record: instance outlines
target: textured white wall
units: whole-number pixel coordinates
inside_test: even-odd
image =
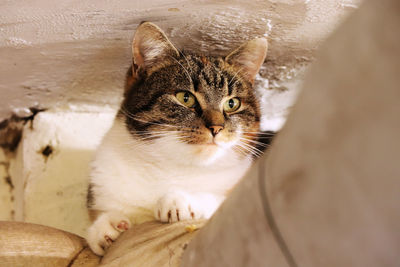
[[[34,120],[25,125],[23,136],[15,158],[12,159],[9,171],[14,185],[15,199],[15,220],[42,224],[66,230],[77,234],[84,235],[88,220],[87,210],[85,205],[88,176],[90,168],[90,163],[95,149],[106,131],[111,125],[115,112],[110,109],[97,110],[87,106],[85,111],[80,111],[51,110],[37,114]]]
[[[56,105],[61,106],[71,102],[78,103],[85,102],[118,106],[124,74],[129,65],[130,57],[130,43],[133,33],[139,22],[145,20],[152,21],[160,25],[179,47],[200,52],[223,54],[240,44],[245,40],[261,35],[267,35],[270,41],[269,52],[262,76],[269,81],[270,88],[287,87],[286,83],[302,73],[302,67],[312,61],[312,53],[317,46],[348,12],[353,10],[360,0],[306,0],[218,1],[152,0],[144,1],[120,0],[116,1],[62,0],[57,1],[43,0],[18,0],[0,2],[0,121],[9,116],[12,111],[25,115],[26,108],[31,106],[52,107]]]

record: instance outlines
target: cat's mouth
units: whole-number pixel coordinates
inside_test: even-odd
[[[181,140],[190,145],[197,151],[217,152],[221,150],[226,150],[230,149],[235,145],[236,145],[239,140],[239,136],[238,136],[237,132],[231,131],[225,131],[221,132],[214,136],[210,132],[209,130],[204,129],[204,131],[199,131]]]
[[[203,143],[198,144],[199,146],[204,148],[207,149],[213,149],[211,150],[220,149],[228,149],[232,147],[236,142],[232,140],[233,141],[228,142],[218,141],[214,138],[213,139]]]
[[[201,135],[203,136],[198,136],[198,137],[191,140],[192,141],[187,143],[192,144],[199,147],[208,148],[228,148],[232,146],[232,145],[236,143],[236,138],[232,136],[226,137],[228,136],[217,136],[213,137],[208,135]]]

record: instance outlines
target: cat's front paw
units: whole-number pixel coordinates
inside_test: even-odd
[[[117,212],[107,212],[100,215],[95,221],[88,229],[87,241],[89,245],[93,252],[100,256],[104,255],[105,251],[118,237],[121,233],[127,230],[131,227],[131,223],[129,219],[121,213]]]
[[[203,212],[199,208],[199,206],[195,199],[189,195],[183,192],[177,191],[179,192],[171,192],[166,194],[158,200],[155,210],[155,215],[156,219],[162,222],[169,222],[169,223],[186,220],[196,219],[203,218]]]

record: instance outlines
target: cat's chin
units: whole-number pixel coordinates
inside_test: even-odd
[[[228,161],[232,160],[232,156],[236,156],[231,154],[234,153],[231,149],[231,145],[219,142],[210,141],[210,142],[188,145],[191,147],[192,153],[198,160],[199,164],[207,166],[217,162],[228,160]]]
[[[208,165],[219,164],[228,165],[233,164],[239,159],[240,155],[235,152],[232,148],[236,143],[234,139],[229,142],[230,143],[219,140],[210,139],[195,143],[177,142],[176,138],[169,136],[153,140],[152,144],[146,144],[147,147],[151,147],[150,153],[157,152],[158,155],[164,155],[165,158],[170,158],[182,162],[182,160],[187,163],[193,165],[210,166]]]
[[[216,153],[223,148],[218,145],[215,143],[203,143],[205,144],[200,144],[194,145],[195,147],[195,152],[201,153],[208,153],[212,154]]]
[[[215,144],[203,144],[201,145],[194,145],[196,146],[193,151],[193,155],[197,158],[198,158],[198,163],[205,166],[210,165],[214,163],[224,156],[226,152],[222,148]]]

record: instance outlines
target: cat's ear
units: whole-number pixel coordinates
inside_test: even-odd
[[[170,57],[175,57],[179,56],[179,52],[177,50],[168,39],[163,31],[159,27],[152,23],[148,22],[143,22],[138,27],[134,36],[132,44],[132,50],[133,62],[132,69],[134,74],[141,70],[147,71],[161,64]]]
[[[264,38],[256,38],[242,45],[226,57],[225,60],[227,63],[232,65],[246,78],[252,83],[253,83],[256,75],[265,59],[267,53],[268,45],[268,41]]]

